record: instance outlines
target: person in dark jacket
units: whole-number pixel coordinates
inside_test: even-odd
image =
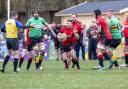
[[[90,26],[86,32],[88,39],[88,53],[89,59],[96,59],[97,57],[96,51],[97,47],[97,41],[98,43],[97,38],[96,36],[94,37],[92,37],[91,32],[96,31],[97,30],[96,23],[95,21],[91,21],[91,25]]]

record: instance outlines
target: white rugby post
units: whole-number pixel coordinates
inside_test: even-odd
[[[7,0],[7,18],[10,19],[10,0]]]

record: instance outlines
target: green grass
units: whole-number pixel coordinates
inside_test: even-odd
[[[81,66],[81,70],[79,71],[78,71],[75,69],[64,70],[63,65],[64,64],[60,61],[58,62],[55,60],[51,60],[47,62],[43,61],[44,71],[40,71],[36,72],[35,70],[34,63],[33,63],[31,68],[29,72],[25,70],[26,66],[26,62],[23,64],[21,72],[19,74],[15,74],[11,71],[13,67],[11,62],[7,65],[6,69],[5,74],[0,73],[0,89],[128,89],[128,68],[124,68],[118,69],[119,68],[114,68],[111,70],[98,71],[96,70],[91,70],[97,63],[96,61],[92,61],[80,62]],[[0,62],[0,65],[2,65],[2,62]],[[107,63],[106,64],[107,66]]]

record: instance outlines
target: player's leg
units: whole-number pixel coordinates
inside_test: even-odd
[[[104,62],[103,64],[104,59],[103,58],[103,54],[101,53],[103,53],[105,48],[103,44],[102,43],[98,43],[97,48],[97,56],[99,63],[99,65],[96,69],[102,70],[104,67]]]
[[[78,42],[75,47],[76,52],[76,56],[79,60],[79,57],[80,45]]]
[[[39,67],[39,54],[40,56],[39,49],[39,45],[37,43],[33,48],[34,53],[34,57],[36,69],[37,71]]]
[[[32,62],[33,60],[34,55],[33,57],[34,53],[32,46],[33,47],[32,45],[28,45],[28,49],[29,55],[30,56],[28,60],[26,69],[29,70]]]
[[[63,46],[61,46],[61,52],[62,58],[64,63],[65,69],[69,69],[68,60],[67,62],[68,58],[68,53],[66,52],[68,52],[66,48]]]
[[[125,61],[125,65],[124,66],[128,67],[128,45],[125,45],[124,47],[124,51]]]
[[[76,56],[76,51],[73,49],[72,48],[70,52],[72,56],[72,60],[75,65],[76,65],[78,70],[80,69],[80,67],[78,59]]]
[[[112,39],[110,43],[108,48],[107,53],[110,59],[110,64],[109,68],[110,70],[113,66],[114,63],[115,67],[119,67],[119,65],[117,61],[118,60],[114,60],[112,59],[113,53],[113,51],[118,47],[121,42],[121,39]]]
[[[5,56],[4,60],[1,71],[3,74],[5,70],[5,68],[10,58],[11,52],[13,50],[9,49],[8,51],[8,55]]]
[[[20,69],[23,63],[25,55],[27,54],[27,49],[23,49],[22,56],[20,58],[18,67],[18,71],[20,71]]]
[[[19,43],[18,39],[14,39],[11,41],[12,51],[14,55],[14,62],[13,60],[14,71],[15,73],[19,72],[17,70],[19,57]]]
[[[8,52],[9,53],[5,56],[4,60],[1,71],[3,74],[5,70],[5,67],[7,64],[10,58],[10,56],[12,51],[11,48],[12,50],[11,44],[9,39],[6,39],[6,44]]]
[[[81,42],[80,45],[82,52],[82,58],[84,62],[85,60],[85,48],[83,44]]]
[[[41,65],[44,57],[45,51],[45,45],[42,41],[40,44],[39,42],[39,56],[38,54],[39,59],[39,63],[38,66],[39,64],[39,69],[42,70],[42,66]]]

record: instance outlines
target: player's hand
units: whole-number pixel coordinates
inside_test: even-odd
[[[53,34],[53,35],[56,39],[57,35],[54,33]]]
[[[35,28],[35,25],[34,24],[30,24],[30,28]]]

